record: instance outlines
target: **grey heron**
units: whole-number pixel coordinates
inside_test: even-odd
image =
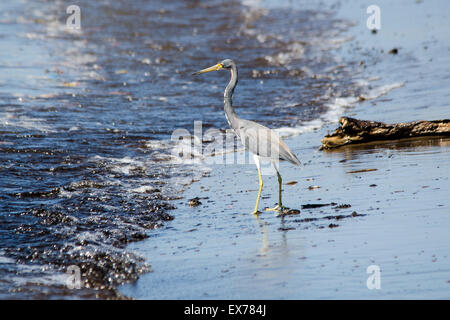
[[[238,82],[238,72],[236,64],[230,59],[226,59],[213,66],[193,73],[195,75],[213,71],[223,70],[229,70],[231,73],[231,78],[224,92],[224,109],[226,118],[229,125],[242,142],[246,150],[252,153],[258,170],[259,184],[259,190],[253,214],[259,214],[258,208],[263,184],[261,173],[260,159],[272,162],[277,174],[279,187],[279,198],[278,205],[273,208],[265,209],[268,210],[279,211],[286,209],[282,204],[282,179],[278,169],[278,160],[285,160],[295,165],[300,165],[300,161],[296,157],[282,140],[276,132],[268,128],[253,121],[239,118],[236,114],[232,105],[232,99],[234,90]]]

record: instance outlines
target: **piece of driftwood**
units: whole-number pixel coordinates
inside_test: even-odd
[[[419,121],[403,123],[387,124],[380,122],[362,120],[346,117],[342,117],[339,121],[341,126],[335,130],[332,134],[326,135],[322,140],[321,150],[326,149],[331,149],[350,144],[364,143],[373,141],[392,140],[407,138],[427,136],[450,136],[450,119],[430,121]]]

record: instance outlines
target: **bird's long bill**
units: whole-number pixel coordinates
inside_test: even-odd
[[[198,71],[194,73],[193,74],[193,75],[197,75],[208,72],[215,71],[219,70],[223,68],[223,65],[219,63],[215,65],[205,69]]]

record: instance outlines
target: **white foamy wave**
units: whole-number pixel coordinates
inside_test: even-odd
[[[131,189],[131,192],[138,193],[148,193],[152,192],[156,190],[157,189],[151,186],[145,185],[143,185],[137,188]]]
[[[335,100],[327,105],[328,109],[326,113],[320,117],[325,122],[337,122],[342,115],[344,114],[345,110],[351,107],[354,107],[356,103],[366,100],[372,100],[385,95],[390,91],[396,88],[402,87],[404,84],[404,82],[399,82],[397,83],[389,84],[370,89],[363,93],[358,96],[342,97],[335,98]]]
[[[145,143],[146,147],[153,150],[154,149],[166,149],[170,147],[170,141],[160,140],[150,140],[146,142]]]
[[[50,126],[46,124],[44,119],[36,118],[32,118],[24,116],[17,116],[12,113],[6,113],[0,114],[0,126],[4,126],[24,128],[26,129],[35,130],[47,133],[58,132]]]
[[[77,196],[79,196],[81,193],[81,191],[69,191],[63,188],[61,188],[59,193],[59,197],[64,198],[71,198]]]
[[[13,271],[8,275],[4,276],[3,281],[12,283],[16,286],[33,285],[31,284],[40,285],[63,285],[67,283],[68,275],[64,273],[55,272],[54,268],[48,265],[29,265],[17,263],[14,261]],[[9,259],[6,263],[10,264]],[[26,277],[22,276],[23,274],[27,275]],[[20,274],[21,276],[15,276]]]
[[[368,90],[364,93],[358,96],[340,97],[335,98],[334,101],[327,104],[327,111],[317,119],[311,121],[303,122],[298,127],[283,127],[274,130],[282,137],[292,136],[317,130],[327,123],[331,123],[338,122],[348,108],[352,108],[359,102],[366,100],[373,100],[385,95],[392,90],[403,86],[405,82],[397,82],[397,83],[382,85]],[[367,84],[368,82],[361,81],[362,84]],[[373,81],[371,78],[369,81]]]
[[[356,97],[351,96],[349,97],[343,97],[335,98],[335,100],[331,103],[327,104],[328,109],[326,113],[320,117],[325,122],[337,122],[344,112],[346,108],[352,107],[353,106],[358,102],[358,98]]]
[[[4,251],[2,251],[4,250],[0,251],[0,264],[15,264],[15,260],[11,258],[4,256]]]
[[[303,58],[305,55],[305,49],[304,47],[301,43],[297,42],[287,46],[287,52],[280,52],[273,56],[266,56],[265,58],[270,64],[281,65],[286,65],[295,60]]]
[[[275,130],[280,136],[281,137],[287,137],[300,134],[311,132],[318,129],[322,127],[324,123],[324,121],[320,119],[314,119],[316,120],[306,121],[308,122],[303,122],[301,126],[295,127],[283,127],[275,129]]]
[[[359,96],[366,100],[372,100],[385,95],[392,90],[404,86],[404,82],[398,82],[396,83],[384,85],[376,88],[371,89],[371,90],[364,94],[362,94]]]

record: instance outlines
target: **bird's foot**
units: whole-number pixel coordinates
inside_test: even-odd
[[[284,212],[289,210],[289,208],[279,204],[278,205],[272,208],[265,208],[265,211],[269,211]]]
[[[255,209],[255,210],[251,212],[251,214],[256,215],[256,216],[262,213],[262,212]]]

